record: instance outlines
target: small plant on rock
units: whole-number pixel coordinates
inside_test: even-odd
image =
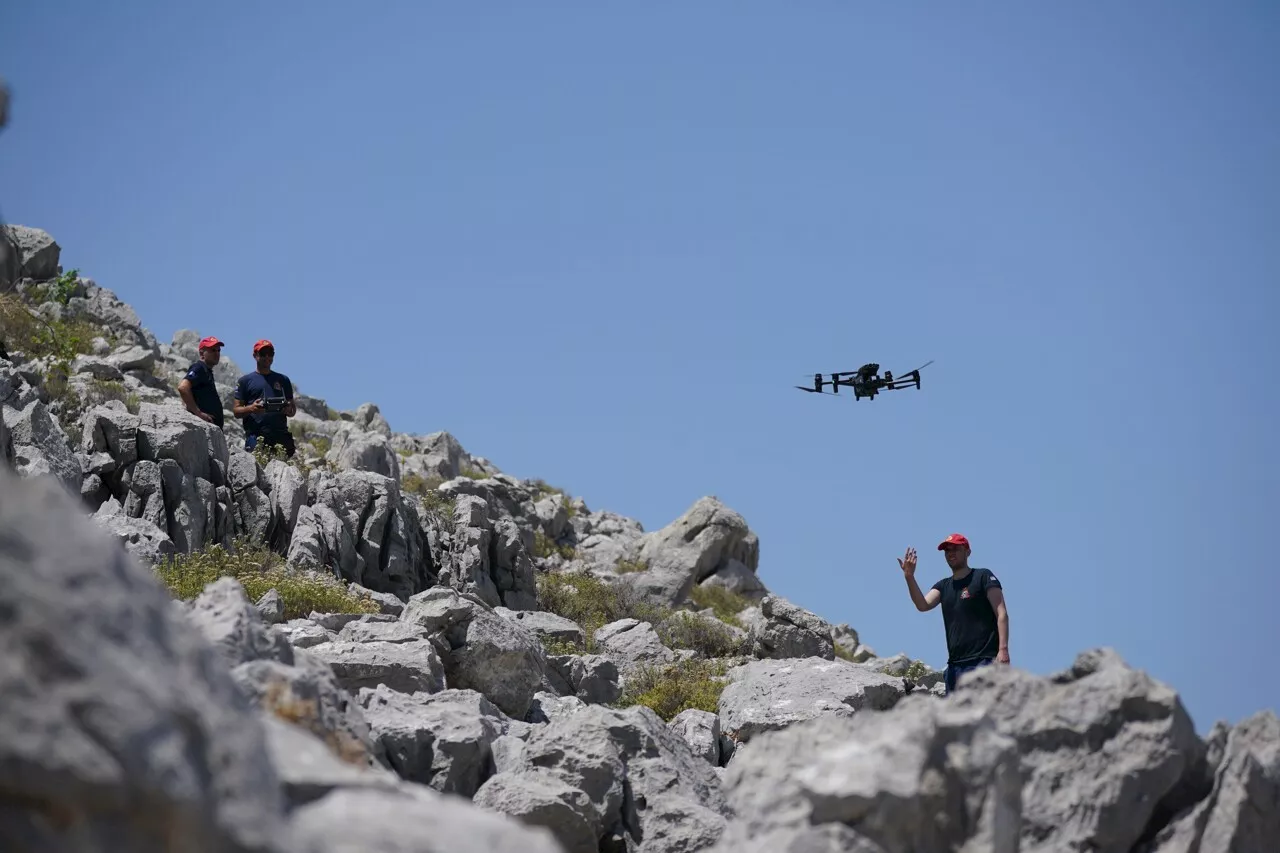
[[[649,567],[647,561],[637,559],[619,558],[614,567],[615,574],[626,574],[647,571]]]
[[[904,673],[904,678],[911,681],[917,681],[926,676],[932,672],[931,668],[921,660],[914,660],[907,668]]]
[[[594,634],[600,627],[623,618],[634,618],[656,625],[668,615],[669,611],[648,603],[628,589],[611,585],[588,573],[567,573],[540,573],[537,577],[537,597],[540,608],[570,620],[581,626],[586,637],[586,650],[593,653],[597,649]]]
[[[573,560],[576,550],[572,545],[565,543],[557,543],[540,530],[536,530],[534,534],[534,555],[541,558],[546,558],[558,553],[564,560]]]
[[[736,615],[750,605],[750,601],[742,595],[735,593],[723,586],[708,584],[694,585],[690,598],[691,602],[700,609],[710,608],[721,621],[739,628],[744,627]]]
[[[648,666],[639,668],[627,678],[623,694],[616,704],[620,707],[643,705],[653,709],[663,720],[668,722],[683,711],[691,708],[716,713],[720,696],[727,682],[725,678],[726,666],[721,662],[694,659],[664,666]]]
[[[342,581],[331,575],[302,570],[289,566],[281,556],[262,544],[239,537],[230,551],[216,544],[190,554],[175,555],[153,567],[157,576],[179,600],[193,600],[210,583],[224,576],[234,577],[241,583],[250,599],[256,601],[274,586],[283,602],[286,619],[303,618],[313,611],[324,613],[376,613],[380,611],[378,604],[370,598],[353,594]]]
[[[77,355],[92,353],[92,340],[103,333],[96,326],[83,320],[54,318],[50,319],[25,302],[16,293],[0,294],[0,334],[9,350],[22,353],[26,360],[48,359],[50,379],[60,373],[63,381],[71,372],[71,364]]]
[[[655,626],[655,631],[665,646],[672,649],[690,649],[703,658],[720,658],[747,654],[752,646],[749,636],[744,638],[725,625],[697,614],[684,611],[677,611]]]

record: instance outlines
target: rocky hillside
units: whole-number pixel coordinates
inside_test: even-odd
[[[57,242],[39,229],[9,228],[0,284],[0,633],[5,649],[0,684],[0,851],[271,851],[275,853],[775,853],[1025,851],[1265,853],[1280,839],[1280,720],[1269,710],[1200,738],[1175,692],[1104,649],[1084,650],[1069,670],[1046,678],[1001,666],[972,676],[958,695],[941,699],[940,674],[902,656],[878,657],[853,630],[770,593],[761,577],[761,544],[743,516],[709,495],[657,531],[540,482],[513,478],[445,433],[398,434],[372,403],[340,413],[315,396],[300,397],[294,460],[245,452],[233,417],[225,433],[184,411],[175,387],[196,351],[194,330],[161,344],[115,294],[61,267]],[[216,376],[227,392],[241,371],[225,355]]]

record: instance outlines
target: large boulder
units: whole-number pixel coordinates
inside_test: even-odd
[[[181,837],[192,851],[285,851],[287,835],[279,780],[268,758],[262,725],[236,687],[221,656],[179,613],[166,590],[110,537],[84,518],[73,497],[45,479],[25,480],[0,467],[0,644],[4,649],[0,673],[0,785],[7,807],[0,808],[0,850],[164,850]]]
[[[294,811],[293,823],[301,853],[568,853],[546,828],[529,825],[487,809],[478,808],[459,797],[440,794],[423,786],[403,786],[392,792],[344,786]]]
[[[552,686],[545,650],[536,633],[517,621],[505,619],[481,602],[446,587],[434,587],[410,598],[401,616],[402,621],[425,629],[441,652],[448,687],[475,690],[513,719],[524,720],[536,693]]]
[[[1272,849],[1280,837],[1280,719],[1272,709],[1256,713],[1229,730],[1223,725],[1216,727],[1209,744],[1221,753],[1208,758],[1208,770],[1212,776],[1212,786],[1207,795],[1160,832],[1146,850],[1155,853],[1242,853]]]
[[[10,247],[7,251],[14,253],[16,263],[10,271],[9,282],[15,282],[20,279],[26,278],[38,281],[44,281],[56,278],[60,275],[60,257],[61,247],[49,233],[41,229],[17,225],[0,225]]]
[[[869,853],[934,853],[938,851],[989,851],[993,853],[1018,853],[1022,802],[1016,740],[1000,732],[994,720],[979,709],[964,709],[926,697],[910,697],[892,712],[820,717],[760,735],[749,748],[736,755],[725,774],[724,787],[734,818],[712,853],[865,851]]]
[[[11,444],[11,458],[18,471],[28,477],[47,476],[57,481],[71,494],[80,494],[83,480],[82,468],[61,425],[53,416],[46,404],[38,399],[32,399],[20,410],[7,405],[0,405]]]
[[[948,704],[984,713],[1017,742],[1023,778],[1021,852],[1032,853],[1067,850],[1129,851],[1156,826],[1193,804],[1205,790],[1204,745],[1176,692],[1126,663],[1110,649],[1096,649],[1081,654],[1067,671],[1044,678],[1011,667],[986,667],[965,677],[963,688],[947,700]]]
[[[729,508],[712,495],[698,499],[685,513],[662,529],[642,536],[633,541],[630,551],[645,570],[624,575],[625,581],[644,593],[653,603],[664,606],[674,606],[686,600],[695,586],[722,572],[735,575],[745,570],[754,574],[759,565],[759,540],[741,514]]]
[[[724,830],[729,812],[714,768],[699,756],[648,707],[636,706],[621,710],[592,705],[559,717],[536,729],[516,757],[480,787],[473,800],[479,805],[552,830],[569,853],[594,853],[599,850],[636,850],[642,853],[700,850],[713,844]]]
[[[894,707],[907,693],[902,679],[877,672],[863,664],[809,657],[791,660],[761,659],[730,669],[728,683],[720,695],[718,707],[721,730],[736,743],[748,743],[761,733],[784,728],[809,719],[829,716],[850,717],[866,711],[884,710]]]
[[[765,595],[760,603],[760,610],[763,618],[757,630],[752,631],[755,656],[761,658],[788,659],[818,657],[830,660],[835,659],[832,626],[815,614],[775,595]]]

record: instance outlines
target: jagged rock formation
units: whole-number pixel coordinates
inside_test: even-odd
[[[295,461],[271,460],[245,452],[232,417],[224,432],[184,412],[174,391],[199,336],[185,331],[161,345],[115,294],[59,270],[57,241],[35,229],[12,230],[9,294],[56,329],[94,330],[77,353],[37,336],[4,341],[10,359],[0,361],[0,687],[0,849],[16,851],[264,851],[280,852],[765,853],[1084,850],[1123,853],[1263,852],[1280,839],[1280,721],[1270,710],[1199,739],[1175,692],[1106,650],[1084,651],[1067,671],[1046,678],[999,666],[972,674],[956,697],[940,700],[940,674],[902,656],[878,658],[855,631],[768,592],[760,543],[743,516],[709,495],[657,532],[538,482],[510,477],[447,434],[397,434],[373,404],[335,413],[319,397],[300,397]],[[289,566],[274,588],[248,595],[249,576],[210,579],[175,600],[150,567],[238,543],[257,543]],[[284,582],[344,593],[356,605],[302,609]],[[228,392],[239,370],[226,358],[215,375]]]

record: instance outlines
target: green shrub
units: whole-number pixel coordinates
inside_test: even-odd
[[[71,364],[77,355],[92,353],[92,340],[99,336],[111,338],[92,323],[77,319],[49,319],[39,313],[14,293],[0,294],[0,335],[9,350],[23,353],[26,360],[48,358],[56,371],[69,375]]]
[[[576,550],[574,546],[566,543],[557,543],[540,530],[536,530],[534,534],[534,555],[543,559],[558,553],[564,560],[573,560]]]
[[[616,707],[643,705],[655,711],[667,723],[682,711],[693,708],[714,713],[718,712],[718,701],[726,683],[724,677],[727,667],[721,662],[694,659],[669,665],[640,667],[626,679],[626,685]]]
[[[873,655],[865,649],[861,649],[855,653],[847,650],[838,644],[834,645],[834,652],[837,657],[856,663],[862,663],[870,659]]]
[[[542,609],[571,620],[583,628],[586,639],[586,651],[593,652],[597,647],[593,635],[602,626],[623,618],[633,618],[656,625],[668,615],[669,611],[646,602],[639,595],[624,587],[613,586],[587,573],[540,573],[537,577],[537,600]]]
[[[927,675],[932,671],[930,667],[921,660],[914,660],[907,668],[904,673],[904,676],[907,680],[916,681]]]
[[[64,273],[54,280],[38,285],[33,289],[36,297],[42,301],[51,301],[63,306],[67,306],[77,287],[79,276],[79,269],[72,269]]]
[[[115,380],[90,379],[81,389],[59,379],[45,383],[52,399],[60,403],[59,420],[70,435],[75,433],[74,427],[85,413],[94,407],[113,400],[123,402],[130,414],[137,414],[140,409],[141,398],[136,394],[128,391],[122,382]]]
[[[655,630],[664,645],[672,649],[690,649],[703,658],[719,658],[745,654],[749,652],[751,642],[749,637],[741,638],[725,625],[694,613],[678,611],[656,625]]]
[[[286,619],[302,618],[314,611],[324,613],[377,613],[381,609],[372,599],[351,593],[343,582],[330,575],[296,569],[287,565],[284,558],[264,546],[242,538],[236,540],[230,552],[216,544],[194,553],[176,555],[156,565],[153,570],[174,596],[182,600],[191,600],[200,594],[208,584],[224,576],[234,577],[242,584],[249,598],[255,602],[270,589],[276,589],[284,605]]]
[[[581,654],[583,650],[579,645],[572,641],[563,639],[542,638],[541,641],[545,652],[548,656],[571,655]]]
[[[635,560],[624,558],[619,558],[614,567],[615,574],[626,574],[646,571],[649,567],[647,561],[641,560]]]
[[[748,599],[722,586],[702,584],[694,586],[690,596],[692,603],[700,609],[711,608],[719,620],[736,627],[744,627],[736,615],[751,604]]]

